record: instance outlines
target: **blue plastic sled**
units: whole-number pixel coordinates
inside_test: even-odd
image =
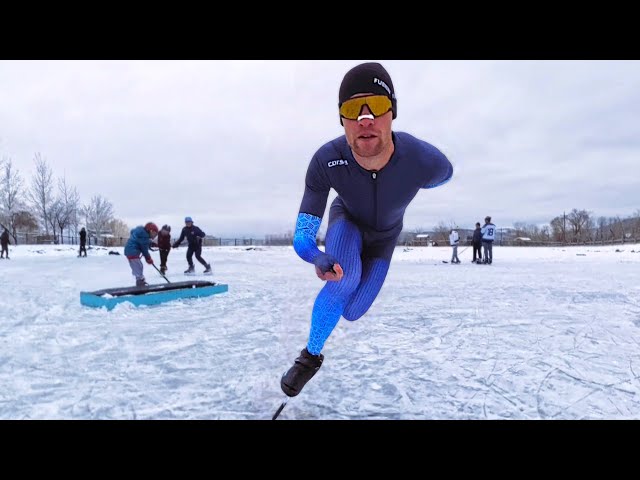
[[[154,305],[178,299],[208,296],[228,291],[228,285],[207,281],[195,280],[151,285],[143,287],[126,287],[106,289],[92,292],[80,292],[80,301],[82,305],[98,308],[105,307],[110,310],[120,303],[129,302],[136,306],[143,305]]]

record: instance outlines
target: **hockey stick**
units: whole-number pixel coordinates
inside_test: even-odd
[[[152,264],[152,265],[156,270],[167,282],[167,283],[171,283],[168,279],[155,265],[156,264]]]

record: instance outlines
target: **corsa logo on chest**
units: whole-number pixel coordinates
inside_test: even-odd
[[[336,166],[348,165],[348,161],[346,160],[341,159],[339,160],[329,161],[327,165],[328,165],[329,168]]]

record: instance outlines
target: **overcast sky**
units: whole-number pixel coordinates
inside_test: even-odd
[[[518,222],[548,224],[554,217],[575,208],[588,210],[596,216],[629,216],[640,209],[640,61],[430,61],[366,59],[331,61],[4,61],[0,60],[0,158],[10,158],[27,183],[31,179],[36,151],[50,164],[56,177],[64,176],[78,191],[84,204],[99,193],[113,203],[115,216],[133,226],[150,220],[180,228],[187,214],[208,234],[219,236],[260,236],[293,231],[309,161],[320,145],[343,134],[337,111],[339,85],[346,70],[364,61],[380,61],[391,74],[398,100],[398,115],[392,129],[404,131],[430,142],[446,154],[454,166],[454,178],[442,188],[421,191],[406,211],[405,230],[432,229],[441,222],[469,228],[489,214],[500,228]]]

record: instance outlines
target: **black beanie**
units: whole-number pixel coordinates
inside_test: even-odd
[[[366,93],[370,92],[377,95],[384,95],[389,97],[392,102],[393,119],[397,118],[397,103],[394,88],[389,74],[380,63],[372,62],[361,64],[353,68],[346,73],[340,86],[339,93],[339,107],[347,100],[354,95],[360,93]]]

